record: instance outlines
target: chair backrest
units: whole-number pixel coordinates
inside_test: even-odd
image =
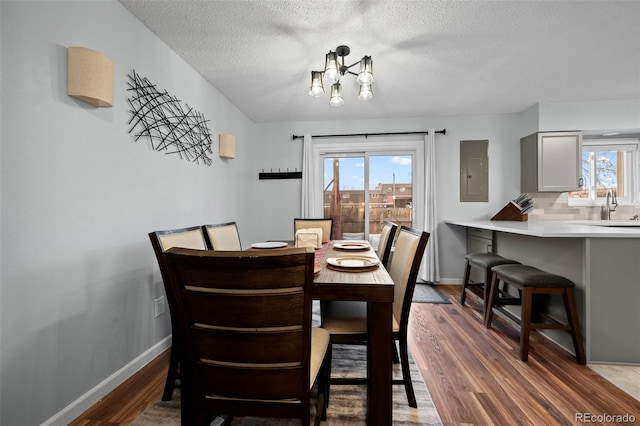
[[[388,270],[390,275],[394,282],[394,296],[393,313],[400,325],[400,329],[406,331],[411,303],[420,265],[430,234],[422,231],[410,228],[405,226],[401,226],[396,240],[394,252]]]
[[[183,414],[183,424],[203,424],[198,421],[184,421],[191,413],[213,413],[241,416],[300,418],[308,423],[309,415],[311,329],[314,252],[312,248],[289,249],[274,251],[198,251],[174,248],[166,253],[173,278],[172,282],[179,292],[178,314],[184,339],[185,359],[181,387]]]
[[[382,228],[379,239],[378,246],[376,253],[383,265],[388,269],[391,252],[394,242],[398,228],[398,225],[392,222],[385,221]]]
[[[229,223],[213,224],[204,225],[203,228],[208,247],[214,250],[233,251],[242,251],[239,233],[236,222],[227,222]]]
[[[321,228],[323,232],[322,233],[322,241],[326,242],[330,241],[332,237],[333,225],[333,219],[331,218],[315,219],[317,218],[294,218],[294,235],[299,229],[316,228]]]
[[[179,339],[179,333],[175,316],[177,297],[170,285],[170,279],[165,252],[173,247],[179,247],[202,250],[207,250],[204,234],[200,225],[191,227],[168,230],[153,231],[148,234],[157,260],[163,281],[171,318],[173,338],[174,342]]]
[[[168,230],[153,231],[148,234],[159,265],[160,270],[166,289],[167,283],[167,273],[166,260],[164,254],[165,251],[173,247],[178,247],[205,250],[207,249],[205,237],[200,226],[191,227]]]

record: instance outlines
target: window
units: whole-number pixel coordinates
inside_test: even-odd
[[[322,155],[324,167],[323,171],[324,181],[324,216],[334,218],[334,234],[354,236],[361,238],[379,234],[384,221],[390,220],[402,225],[413,226],[413,211],[408,207],[412,202],[412,193],[405,188],[412,183],[414,174],[412,168],[413,154],[396,152],[391,153],[370,152],[358,153],[326,153]],[[385,187],[387,195],[383,196],[382,203],[368,200],[378,198],[377,194],[370,194]],[[345,202],[347,198],[358,202]],[[396,195],[402,191],[403,195]],[[372,195],[368,199],[367,194]]]
[[[317,141],[313,141],[313,156],[317,168],[313,175],[316,187],[323,189],[318,198],[324,201],[323,216],[337,217],[334,221],[334,232],[341,233],[349,238],[356,234],[361,238],[374,238],[380,232],[381,220],[392,220],[403,225],[414,226],[413,220],[420,216],[424,202],[424,140],[393,140],[393,145],[384,137],[376,140],[355,140]],[[338,195],[349,191],[351,201],[344,200]],[[401,186],[407,188],[403,195],[397,190]]]
[[[604,199],[608,190],[613,190],[616,194],[619,203],[632,204],[640,202],[638,175],[640,170],[637,139],[594,140],[583,140],[582,157],[582,175],[585,185],[582,190],[569,193],[570,205],[578,206],[583,205],[600,204]]]

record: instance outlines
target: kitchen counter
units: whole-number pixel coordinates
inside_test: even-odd
[[[620,221],[622,226],[616,226],[618,221],[532,221],[526,222],[479,220],[464,221],[445,221],[449,225],[494,231],[493,252],[503,256],[546,271],[564,276],[576,283],[576,302],[584,338],[587,361],[593,363],[614,363],[640,365],[640,278],[640,227],[629,227],[627,221]],[[550,316],[565,322],[562,301],[547,297],[540,300],[536,306]],[[544,331],[545,335],[569,351],[573,352],[571,339],[567,333],[556,331]],[[520,315],[519,307],[510,307],[515,315]]]
[[[447,224],[495,231],[530,236],[536,237],[589,238],[640,238],[640,221],[634,221],[630,220],[624,221],[586,220],[530,221],[526,222],[481,220],[473,220],[469,221],[446,221]]]

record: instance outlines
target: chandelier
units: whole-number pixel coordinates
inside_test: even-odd
[[[342,106],[344,103],[340,78],[346,74],[357,75],[356,81],[359,87],[358,99],[366,101],[373,97],[372,85],[374,80],[373,76],[371,56],[365,56],[359,61],[350,65],[345,65],[344,57],[350,54],[350,47],[342,45],[337,47],[335,51],[331,51],[326,54],[325,71],[311,71],[311,82],[309,95],[313,97],[319,97],[324,94],[323,79],[331,84],[330,105],[335,106]],[[350,69],[359,64],[359,73],[351,72]]]

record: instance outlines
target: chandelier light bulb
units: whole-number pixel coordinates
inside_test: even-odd
[[[338,82],[340,76],[339,69],[339,65],[337,56],[336,52],[330,51],[326,56],[325,68],[324,73],[324,78],[328,81],[332,83]]]
[[[322,80],[322,72],[318,71],[311,71],[311,83],[310,88],[309,95],[313,97],[319,97],[324,94],[324,90]]]
[[[330,106],[341,106],[344,104],[344,100],[342,94],[342,86],[340,83],[336,83],[331,86]]]
[[[372,64],[372,60],[370,56],[364,56],[360,62],[360,70],[357,77],[357,83],[361,84],[370,84],[374,82]]]
[[[363,100],[361,101],[366,101],[370,100],[373,96],[372,85],[370,84],[361,84],[359,90],[358,99]]]

